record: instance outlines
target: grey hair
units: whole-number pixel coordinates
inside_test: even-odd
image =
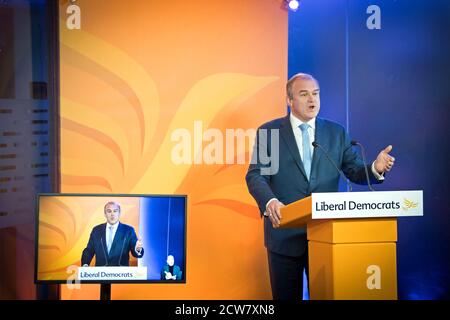
[[[106,214],[106,207],[109,205],[114,205],[118,207],[119,208],[119,212],[121,212],[121,208],[119,203],[114,201],[110,201],[106,203],[104,207],[104,211]]]
[[[297,73],[290,78],[286,84],[286,93],[289,98],[292,99],[293,97],[292,87],[294,83],[297,79],[310,80],[312,80],[316,82],[318,86],[319,83],[312,75],[304,73]]]

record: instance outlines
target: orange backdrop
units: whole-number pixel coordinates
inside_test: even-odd
[[[256,206],[245,185],[245,175],[248,164],[174,164],[170,156],[176,143],[170,139],[174,130],[184,128],[193,133],[194,121],[201,121],[203,129],[217,128],[225,135],[226,128],[256,128],[265,121],[285,114],[284,87],[287,76],[287,12],[281,7],[282,0],[168,1],[135,0],[126,2],[117,0],[79,0],[74,2],[81,8],[81,30],[69,30],[66,26],[68,0],[60,0],[61,84],[61,158],[62,192],[188,194],[187,231],[187,283],[172,285],[112,285],[112,299],[271,299],[262,225]],[[83,285],[80,290],[70,290],[62,286],[62,299],[98,299],[99,285]],[[245,152],[248,163],[250,150],[247,145]]]

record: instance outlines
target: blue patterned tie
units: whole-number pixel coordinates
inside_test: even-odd
[[[306,175],[307,175],[308,180],[310,179],[311,163],[311,150],[310,145],[311,145],[308,132],[308,128],[311,127],[307,124],[302,124],[299,126],[302,132],[302,142],[303,146],[302,155],[302,159]]]

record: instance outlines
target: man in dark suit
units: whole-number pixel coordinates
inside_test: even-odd
[[[163,267],[161,271],[161,275],[160,279],[163,280],[181,280],[182,276],[182,272],[179,266],[175,264],[174,256],[170,254],[167,258],[166,262],[167,264]]]
[[[282,218],[280,208],[285,205],[309,196],[314,192],[337,192],[340,174],[327,158],[322,149],[314,149],[312,142],[316,142],[324,148],[337,165],[353,183],[366,184],[365,168],[358,154],[353,150],[349,136],[343,127],[336,123],[317,117],[320,107],[319,84],[311,75],[299,73],[292,77],[286,84],[287,103],[292,111],[288,116],[268,122],[259,128],[252,161],[247,172],[246,179],[249,191],[256,201],[264,220],[264,240],[267,250],[273,299],[302,299],[303,270],[308,274],[308,248],[305,228],[277,229]],[[384,178],[384,173],[391,170],[395,160],[389,153],[393,146],[389,146],[380,152],[376,159],[368,168],[371,183],[381,183]],[[271,163],[261,159],[262,154],[270,157]],[[268,134],[261,136],[261,131]]]
[[[115,202],[108,202],[104,208],[104,212],[107,222],[94,227],[91,233],[87,246],[83,251],[81,261],[82,266],[88,266],[95,254],[96,260],[95,266],[129,266],[129,253],[138,258],[143,258],[144,250],[141,239],[138,239],[134,230],[131,226],[119,222],[121,213],[120,205]]]

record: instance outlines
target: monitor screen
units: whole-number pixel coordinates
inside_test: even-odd
[[[39,194],[37,204],[35,282],[40,283],[127,283],[135,282],[186,283],[186,215],[187,197],[183,195],[129,195],[107,194]]]

